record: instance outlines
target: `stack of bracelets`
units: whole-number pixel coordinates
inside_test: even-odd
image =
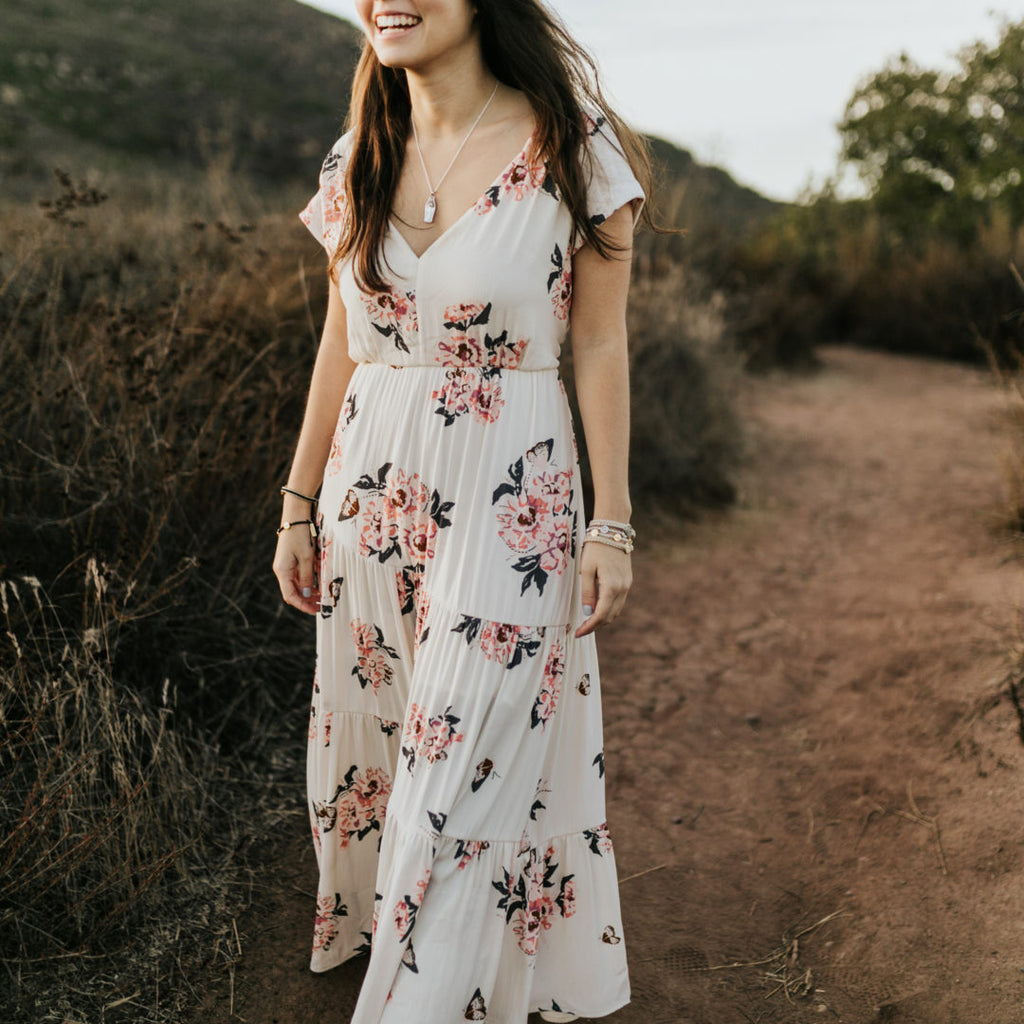
[[[628,554],[632,552],[636,534],[631,524],[602,519],[592,519],[588,524],[585,531],[584,543],[591,540],[614,547]]]
[[[317,533],[313,510],[317,507],[318,499],[303,494],[286,486],[281,486],[280,491],[281,495],[290,494],[310,503],[310,519],[283,522],[276,530],[277,535],[296,526],[307,525],[311,541],[315,544],[317,537]]]

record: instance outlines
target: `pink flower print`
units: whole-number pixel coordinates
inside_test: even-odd
[[[483,423],[495,422],[504,403],[501,386],[494,378],[481,376],[479,384],[469,395],[469,410],[475,419]]]
[[[431,399],[440,402],[435,412],[444,417],[446,426],[452,424],[459,415],[469,411],[469,402],[473,389],[474,378],[469,371],[461,368],[448,369],[445,375],[446,382],[442,387],[431,392]]]
[[[550,511],[548,504],[541,496],[522,491],[505,499],[496,514],[496,518],[499,525],[499,535],[510,549],[517,552],[533,551],[542,534],[542,527]]]
[[[473,617],[462,613],[460,622],[450,631],[462,634],[469,646],[477,642],[486,659],[499,662],[509,669],[516,667],[526,658],[535,656],[540,649],[545,627],[530,628]]]
[[[559,895],[555,901],[561,912],[563,917],[567,918],[572,916],[576,911],[576,902],[575,883],[573,875],[563,876],[561,883],[561,890]]]
[[[382,335],[391,338],[398,349],[405,352],[410,352],[406,338],[415,336],[418,331],[418,319],[414,292],[405,292],[389,289],[388,291],[369,294],[360,292],[360,297],[371,325]]]
[[[339,426],[332,438],[332,442],[324,472],[324,476],[328,477],[336,475],[340,470],[342,462],[341,428]]]
[[[536,953],[540,933],[551,928],[557,910],[564,916],[571,916],[575,911],[575,892],[572,875],[562,875],[557,896],[552,897],[558,866],[554,861],[555,851],[550,846],[542,858],[535,848],[528,848],[529,858],[519,873],[514,873],[503,867],[503,879],[491,883],[500,895],[497,905],[499,909],[505,911],[507,923],[511,924],[519,946],[528,956]]]
[[[520,638],[520,629],[516,625],[490,621],[484,621],[480,633],[480,647],[486,658],[506,664],[514,654]]]
[[[341,222],[344,216],[347,205],[347,195],[343,187],[343,183],[333,182],[324,186],[323,195],[323,216],[325,224],[336,224]]]
[[[542,930],[550,930],[552,923],[555,909],[553,901],[550,896],[545,895],[532,902],[529,909],[531,914],[537,919]]]
[[[524,339],[520,339],[513,344],[506,341],[497,347],[490,360],[490,364],[500,368],[513,369],[517,368],[526,349],[528,342]]]
[[[544,668],[543,684],[531,710],[531,729],[539,726],[543,729],[546,724],[554,715],[560,698],[565,664],[565,653],[561,643],[552,643]]]
[[[411,475],[400,469],[394,469],[387,474],[385,489],[383,493],[384,501],[384,509],[389,520],[400,522],[411,517],[415,510],[416,492],[415,474]]]
[[[416,614],[415,635],[414,647],[417,649],[424,639],[426,639],[427,631],[425,624],[429,610],[430,602],[429,596],[421,584],[416,589],[414,596]]]
[[[458,862],[457,869],[461,871],[476,857],[478,857],[482,851],[489,849],[489,843],[485,841],[458,839],[456,849],[455,858]]]
[[[560,274],[555,283],[553,288],[549,288],[550,297],[552,302],[554,315],[560,321],[568,320],[572,302],[573,289],[572,284],[572,272],[567,269]]]
[[[308,725],[307,738],[310,741],[316,740],[317,734],[317,730],[316,707],[311,705],[310,710],[310,716]]]
[[[557,472],[536,472],[530,479],[528,485],[529,492],[544,497],[549,503],[550,511],[555,515],[564,515],[568,510],[571,494],[571,473],[566,470]]]
[[[374,474],[365,473],[356,481],[351,493],[360,490],[364,492],[363,498],[346,499],[352,515],[359,518],[359,553],[383,562],[393,555],[401,555],[404,549],[408,560],[415,564],[404,567],[414,571],[433,555],[438,530],[452,524],[447,514],[454,506],[454,501],[443,501],[439,493],[427,487],[419,476],[384,463]],[[339,519],[347,518],[344,505]]]
[[[368,767],[354,778],[352,785],[352,791],[361,807],[370,809],[373,816],[377,817],[383,822],[385,817],[387,804],[391,791],[391,778],[383,768]]]
[[[456,303],[446,307],[443,314],[445,329],[456,330],[465,335],[471,327],[488,323],[491,310],[491,303]]]
[[[427,868],[423,877],[415,883],[415,891],[411,894],[406,894],[394,907],[394,918],[399,940],[403,941],[409,936],[415,923],[416,914],[423,901],[429,880],[431,869]]]
[[[515,201],[520,201],[543,185],[546,177],[546,169],[543,164],[531,165],[526,160],[519,160],[512,164],[502,177],[503,192]]]
[[[600,856],[606,853],[611,853],[613,848],[607,823],[605,822],[593,829],[584,830],[583,835],[588,842],[589,847],[592,852]]]
[[[391,777],[383,768],[369,767],[360,772],[358,766],[353,763],[330,801],[313,801],[312,809],[315,832],[318,826],[320,836],[335,831],[339,848],[347,848],[353,837],[362,842],[372,831],[380,831],[385,818],[387,802],[391,791]]]
[[[544,572],[560,574],[567,564],[572,541],[571,530],[571,524],[564,520],[551,523],[549,528],[542,533],[538,540],[539,551],[537,556],[539,568]]]
[[[372,686],[374,693],[378,693],[381,685],[392,685],[394,672],[391,660],[400,660],[397,651],[386,643],[381,628],[375,624],[362,622],[357,616],[350,623],[357,661],[351,672],[356,675],[361,687]]]
[[[483,349],[479,341],[466,335],[453,335],[448,340],[438,342],[439,354],[435,357],[436,361],[446,366],[480,366],[485,365]]]
[[[315,916],[313,950],[328,950],[337,936],[340,924],[340,918],[348,915],[347,906],[341,902],[340,894],[336,893],[330,896],[318,892]]]
[[[330,745],[333,712],[328,712],[324,715],[323,732],[323,744],[325,748]]]
[[[365,810],[350,793],[345,793],[338,802],[337,809],[336,829],[339,847],[343,849],[348,847],[351,837],[361,832],[367,823],[368,817]]]
[[[407,760],[408,769],[411,773],[418,758],[423,758],[429,763],[446,760],[451,746],[464,740],[464,734],[457,731],[456,727],[461,719],[451,713],[452,709],[451,704],[441,713],[428,717],[425,709],[415,703],[411,703],[402,740],[401,753]]]
[[[530,163],[526,155],[528,147],[524,149],[510,165],[495,184],[488,188],[474,206],[474,210],[479,216],[490,212],[499,205],[503,199],[510,199],[514,202],[521,201],[539,190],[556,199],[560,197],[557,188],[547,173],[547,166],[543,163]]]
[[[395,925],[399,935],[400,940],[405,938],[411,930],[414,920],[415,908],[410,907],[404,899],[395,905],[394,916]]]
[[[561,574],[575,550],[574,533],[576,514],[572,508],[572,474],[568,471],[549,470],[554,441],[549,438],[534,445],[509,467],[507,478],[496,487],[492,495],[498,534],[508,547],[519,556],[511,567],[523,575],[522,594],[532,585],[542,594],[550,573]]]
[[[409,572],[407,566],[395,571],[395,579],[398,605],[404,615],[414,607],[415,593],[415,585],[413,574]]]
[[[530,957],[536,954],[539,940],[540,928],[540,922],[529,910],[520,908],[514,912],[512,920],[513,931],[516,936],[519,948]]]
[[[411,562],[415,564],[424,564],[428,559],[433,558],[438,526],[434,520],[429,518],[421,518],[406,526],[403,531],[402,538],[402,544]]]
[[[317,549],[318,573],[321,580],[328,577],[329,555],[330,549],[333,543],[333,534],[323,529],[323,517],[318,512],[317,521],[318,534],[316,543]]]
[[[405,723],[402,740],[402,750],[405,754],[407,746],[411,751],[410,770],[412,769],[412,761],[419,750],[422,740],[427,728],[427,715],[425,709],[412,701]]]
[[[559,320],[564,321],[568,319],[572,301],[572,281],[571,262],[567,257],[563,257],[560,247],[556,244],[550,258],[552,268],[549,273],[547,284],[547,290],[552,304],[555,317]]]
[[[388,517],[385,501],[381,495],[368,495],[359,504],[359,523],[360,527],[359,546],[359,554],[366,556],[386,557],[398,547],[399,528],[396,521]]]

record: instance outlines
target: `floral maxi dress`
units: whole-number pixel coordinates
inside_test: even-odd
[[[392,225],[384,242],[389,291],[362,294],[347,259],[338,266],[351,357],[357,364],[345,394],[324,476],[318,514],[321,606],[317,621],[317,658],[308,737],[308,798],[320,874],[311,968],[323,972],[362,952],[371,954],[352,1024],[450,1024],[463,1020],[521,1024],[538,1008],[604,1016],[630,1000],[613,848],[606,823],[599,678],[594,635],[572,637],[583,616],[578,566],[584,522],[577,452],[568,403],[556,370],[571,311],[573,236],[570,214],[544,164],[529,160],[529,141],[479,199],[418,258]],[[587,115],[588,212],[596,223],[643,194],[604,119]],[[344,174],[351,132],[333,146],[302,220],[332,255],[345,211]]]

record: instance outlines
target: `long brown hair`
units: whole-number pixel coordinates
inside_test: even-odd
[[[607,258],[616,248],[590,218],[586,206],[587,172],[584,161],[587,126],[584,104],[596,108],[617,137],[620,147],[645,193],[650,195],[651,167],[645,140],[625,124],[604,99],[594,60],[540,0],[474,0],[484,63],[501,83],[522,91],[531,103],[537,124],[527,156],[532,161],[543,160],[570,211],[576,236]],[[383,66],[366,40],[355,74],[346,128],[354,130],[345,183],[349,206],[338,248],[330,262],[331,271],[339,261],[352,253],[356,280],[365,292],[386,291],[381,252],[393,199],[404,160],[411,108],[405,70]],[[649,204],[645,204],[642,216],[646,225],[652,225]]]

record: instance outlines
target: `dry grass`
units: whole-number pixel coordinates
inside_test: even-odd
[[[677,521],[679,517],[694,518],[709,509],[728,507],[736,498],[734,475],[744,451],[744,433],[735,406],[736,391],[742,372],[742,361],[731,343],[722,295],[713,291],[698,275],[687,273],[681,265],[672,263],[637,273],[630,293],[629,324],[631,411],[631,450],[629,477],[635,517],[643,521]],[[567,391],[579,424],[569,353],[563,367]],[[581,451],[583,478],[590,481],[585,452]]]
[[[1011,400],[1007,410],[1009,441],[1004,458],[1004,469],[1007,492],[1007,501],[997,525],[1018,534],[1024,534],[1024,344],[1002,348],[979,336],[979,346],[986,353],[991,370]],[[1024,328],[1024,279],[1015,262],[1010,262],[1007,275],[1014,283],[1018,291],[1019,305],[1009,317],[1020,328]]]
[[[985,359],[981,338],[1003,359],[1024,347],[1024,324],[1018,314],[1018,295],[1005,267],[1024,247],[1024,231],[997,208],[970,243],[959,242],[925,230],[916,240],[897,237],[889,224],[867,203],[843,203],[821,195],[807,205],[786,211],[738,246],[711,254],[712,269],[729,291],[739,346],[752,366],[798,365],[808,360],[818,342],[847,341],[881,349],[974,361]]]
[[[119,204],[66,177],[44,212],[9,207],[1,216],[7,249],[0,258],[0,361],[3,365],[0,514],[0,589],[7,642],[0,659],[0,953],[10,984],[4,985],[4,1020],[165,1020],[190,996],[188,976],[213,947],[242,896],[246,870],[240,850],[275,818],[283,749],[300,741],[277,723],[303,699],[312,665],[308,624],[282,610],[269,570],[276,506],[274,487],[288,459],[314,349],[300,271],[302,235],[269,218],[251,227],[244,208],[254,197],[221,198],[218,219],[207,219],[219,189],[176,196],[168,207],[153,192]]]
[[[6,382],[0,394],[0,598],[6,641],[0,649],[0,963],[4,1021],[170,1021],[194,997],[190,979],[233,947],[231,922],[250,886],[246,848],[301,799],[302,706],[311,680],[313,652],[309,622],[283,606],[270,572],[280,484],[291,457],[327,295],[319,255],[291,212],[265,216],[266,200],[241,190],[223,166],[214,165],[202,181],[107,177],[101,184],[60,176],[45,205],[0,207],[0,358]],[[634,301],[634,493],[639,509],[658,502],[678,512],[730,501],[729,468],[740,438],[729,400],[736,365],[724,340],[720,307],[665,267],[637,283]],[[303,197],[272,197],[274,210],[297,210]]]

